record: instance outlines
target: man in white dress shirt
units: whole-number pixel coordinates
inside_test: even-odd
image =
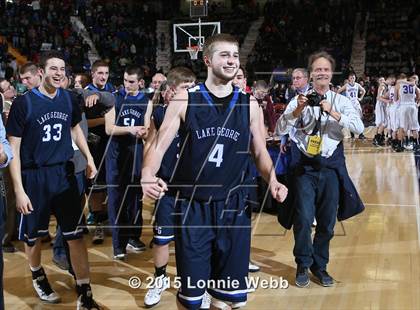
[[[294,254],[297,265],[296,283],[297,287],[307,287],[310,282],[308,272],[309,268],[317,280],[323,286],[332,286],[334,282],[326,270],[329,259],[329,243],[333,236],[334,228],[337,216],[337,206],[345,205],[348,210],[353,204],[361,208],[350,214],[347,218],[363,211],[363,206],[345,168],[345,162],[342,142],[343,138],[342,128],[346,128],[358,135],[365,130],[359,113],[347,97],[330,91],[329,87],[336,62],[327,52],[320,52],[311,55],[308,60],[310,76],[313,81],[313,90],[306,96],[302,94],[293,99],[289,104],[277,124],[277,131],[282,136],[288,133],[292,142],[291,150],[292,154],[291,163],[292,174],[290,181],[294,190],[294,199],[292,203],[294,208],[293,227],[295,241]],[[316,231],[313,241],[311,237],[311,225],[315,217],[317,221]],[[351,189],[353,194],[348,197],[339,189],[343,186]],[[348,202],[352,197],[356,197],[355,203]]]

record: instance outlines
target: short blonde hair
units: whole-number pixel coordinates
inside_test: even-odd
[[[186,67],[175,67],[170,70],[167,75],[167,83],[168,85],[177,87],[178,86],[182,83],[190,83],[195,82],[196,78],[196,76],[191,69],[190,69]]]
[[[237,46],[239,50],[239,43],[235,37],[229,34],[224,33],[220,33],[212,36],[206,39],[204,44],[203,51],[203,57],[207,56],[207,57],[211,58],[214,52],[214,47],[216,43],[223,42],[231,43],[237,45]]]

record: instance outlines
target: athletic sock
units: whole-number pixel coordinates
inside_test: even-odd
[[[156,267],[155,265],[155,276],[156,278],[161,276],[162,275],[166,276],[166,270],[167,264],[165,264],[165,265],[161,267]]]

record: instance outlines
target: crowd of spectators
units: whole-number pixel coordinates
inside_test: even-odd
[[[263,9],[265,20],[260,29],[260,34],[253,51],[248,60],[247,68],[250,73],[258,71],[263,72],[271,71],[275,68],[284,66],[289,68],[304,65],[309,54],[317,50],[326,50],[335,57],[338,70],[347,65],[350,59],[354,25],[357,8],[356,1],[323,1],[319,0],[311,1],[283,1],[267,1]]]
[[[70,17],[74,11],[73,1],[67,0],[45,0],[41,1],[21,1],[7,2],[0,12],[0,16],[2,23],[0,32],[14,48],[18,50],[31,61],[38,62],[42,50],[55,49],[63,51],[64,56],[66,61],[74,71],[81,71],[83,66],[87,61],[89,47],[77,33],[72,28],[70,21]]]
[[[157,43],[156,36],[156,20],[159,16],[154,7],[149,6],[146,2],[140,1],[134,1],[130,3],[118,1],[105,1],[91,1],[90,5],[77,12],[84,23],[101,58],[109,62],[110,66],[111,80],[120,79],[126,66],[132,64],[136,64],[144,68],[146,78],[150,78],[155,72],[155,65]]]
[[[416,66],[420,61],[420,4],[418,1],[406,0],[400,2],[398,12],[392,10],[395,4],[389,1],[383,1],[381,6],[377,7],[374,11],[370,12],[366,42],[366,70],[369,74],[380,75],[396,72],[404,72],[406,73],[415,72],[419,70]]]

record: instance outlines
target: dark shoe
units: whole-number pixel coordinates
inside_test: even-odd
[[[88,284],[84,284],[80,286],[75,287],[78,293],[77,306],[77,310],[92,310],[94,309],[99,310],[100,308],[98,304],[94,301],[90,285]]]
[[[119,260],[123,261],[125,260],[127,256],[126,251],[125,251],[121,249],[118,248],[114,249],[114,257],[113,255],[114,260]]]
[[[92,243],[95,244],[102,244],[104,241],[104,231],[102,225],[102,223],[98,223],[96,228],[95,229],[92,239]]]
[[[140,240],[133,239],[129,239],[127,246],[127,249],[130,250],[137,252],[145,251],[146,247],[144,243]]]
[[[43,237],[41,237],[41,243],[47,243],[52,241],[52,238],[50,234],[47,235]]]
[[[304,288],[309,286],[310,282],[309,274],[308,272],[308,268],[306,267],[298,266],[297,269],[295,283],[297,287]]]
[[[321,285],[325,287],[330,287],[334,285],[334,279],[328,274],[326,270],[322,270],[318,269],[320,270],[311,270],[312,273],[315,277],[319,283]]]
[[[2,245],[3,252],[8,253],[13,253],[18,251],[11,242],[9,242]]]
[[[58,256],[54,256],[52,260],[54,264],[58,267],[63,270],[69,270],[69,264],[67,259],[65,255],[60,255]]]

